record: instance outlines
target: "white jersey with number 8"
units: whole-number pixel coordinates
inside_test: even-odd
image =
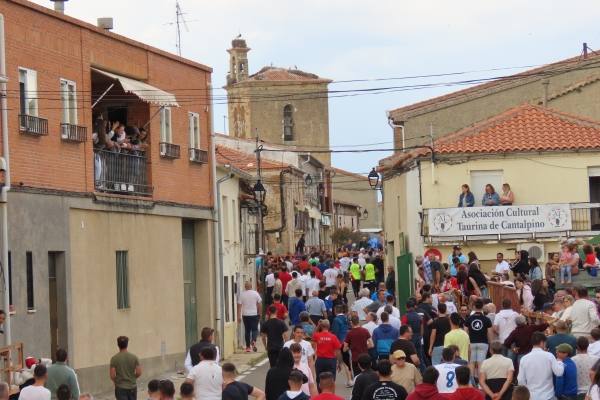
[[[437,370],[439,372],[439,376],[437,382],[438,393],[454,393],[458,387],[456,377],[455,369],[461,365],[450,363],[443,363],[434,366]]]

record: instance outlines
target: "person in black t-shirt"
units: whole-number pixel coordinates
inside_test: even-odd
[[[258,400],[265,400],[265,394],[263,391],[245,383],[236,381],[235,379],[237,374],[235,365],[228,363],[222,364],[223,384],[222,400],[248,400],[248,396],[251,396]]]
[[[470,352],[469,363],[475,377],[479,376],[479,372],[478,369],[487,357],[490,341],[493,336],[492,324],[488,317],[483,314],[483,300],[479,298],[475,300],[474,305],[475,310],[473,314],[468,317],[465,321],[465,327],[467,328],[470,340]]]
[[[408,325],[402,325],[399,332],[400,334],[400,338],[394,341],[391,346],[390,350],[390,354],[393,354],[397,350],[401,350],[405,353],[406,357],[406,361],[413,364],[418,367],[420,364],[420,360],[415,346],[413,342],[413,333],[412,328]]]
[[[361,372],[355,377],[351,400],[361,400],[366,388],[379,379],[378,375],[371,367],[371,357],[367,354],[361,354],[358,358],[357,362]]]
[[[390,361],[385,359],[379,361],[377,368],[380,382],[374,383],[367,388],[362,396],[362,400],[405,400],[408,394],[404,387],[391,381],[391,365]]]
[[[287,325],[281,320],[277,318],[277,309],[274,305],[268,306],[269,319],[262,324],[260,329],[262,341],[267,351],[270,367],[274,366],[278,358],[280,352],[283,347],[285,340],[284,336],[288,329]]]
[[[431,330],[428,353],[431,359],[432,365],[436,365],[442,363],[442,354],[444,346],[444,338],[451,328],[449,318],[446,314],[447,310],[447,306],[443,303],[438,303],[438,317],[434,319],[433,323],[431,325]]]

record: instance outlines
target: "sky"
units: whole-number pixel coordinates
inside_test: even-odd
[[[330,90],[364,89],[380,87],[453,82],[458,80],[493,77],[522,71],[524,66],[535,66],[579,55],[584,41],[594,50],[600,50],[600,9],[596,1],[518,0],[409,0],[179,0],[188,29],[182,29],[182,56],[213,67],[213,87],[220,88],[224,85],[229,61],[226,51],[234,37],[241,33],[252,50],[249,54],[249,67],[252,74],[267,65],[298,68],[333,80]],[[386,111],[462,88],[462,86],[442,86],[434,88],[329,98],[330,142],[333,150],[345,145],[381,149],[392,148],[392,131],[387,122]],[[95,24],[97,17],[114,17],[115,32],[168,51],[176,52],[175,0],[71,0],[66,3],[66,14]],[[366,175],[388,152],[367,153],[334,153],[332,158],[334,166]],[[466,75],[347,83],[339,81],[406,77],[478,70]],[[227,108],[224,104],[214,104],[215,131],[222,132]],[[33,0],[39,4],[52,8],[50,0]],[[216,89],[215,95],[225,95],[224,89]]]

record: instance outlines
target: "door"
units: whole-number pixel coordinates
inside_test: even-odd
[[[502,194],[503,170],[484,170],[478,171],[473,169],[470,173],[470,189],[474,196],[475,200],[475,206],[482,206],[482,199],[485,192],[485,187],[488,183],[492,185],[497,193]]]
[[[48,252],[49,302],[50,329],[51,345],[51,354],[53,361],[57,350],[59,348],[67,350],[68,340],[67,331],[66,288],[65,261],[64,252]]]
[[[407,253],[397,258],[396,274],[398,293],[397,299],[398,303],[398,307],[402,313],[406,312],[406,302],[408,298],[414,295],[414,273],[412,253]]]
[[[196,291],[195,232],[194,231],[195,225],[193,221],[182,221],[183,270],[184,292],[185,333],[186,337],[186,344],[188,348],[198,341],[197,318]]]
[[[600,175],[600,171],[596,171],[597,176],[589,176],[589,185],[590,199],[590,203],[600,203]],[[596,207],[590,208],[590,226],[591,230],[595,231],[600,230],[600,208]]]

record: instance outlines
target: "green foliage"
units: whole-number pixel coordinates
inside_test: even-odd
[[[339,228],[332,233],[331,238],[333,243],[336,247],[341,246],[345,244],[350,240],[354,243],[358,244],[361,240],[361,234],[359,231],[354,232],[348,228]]]

